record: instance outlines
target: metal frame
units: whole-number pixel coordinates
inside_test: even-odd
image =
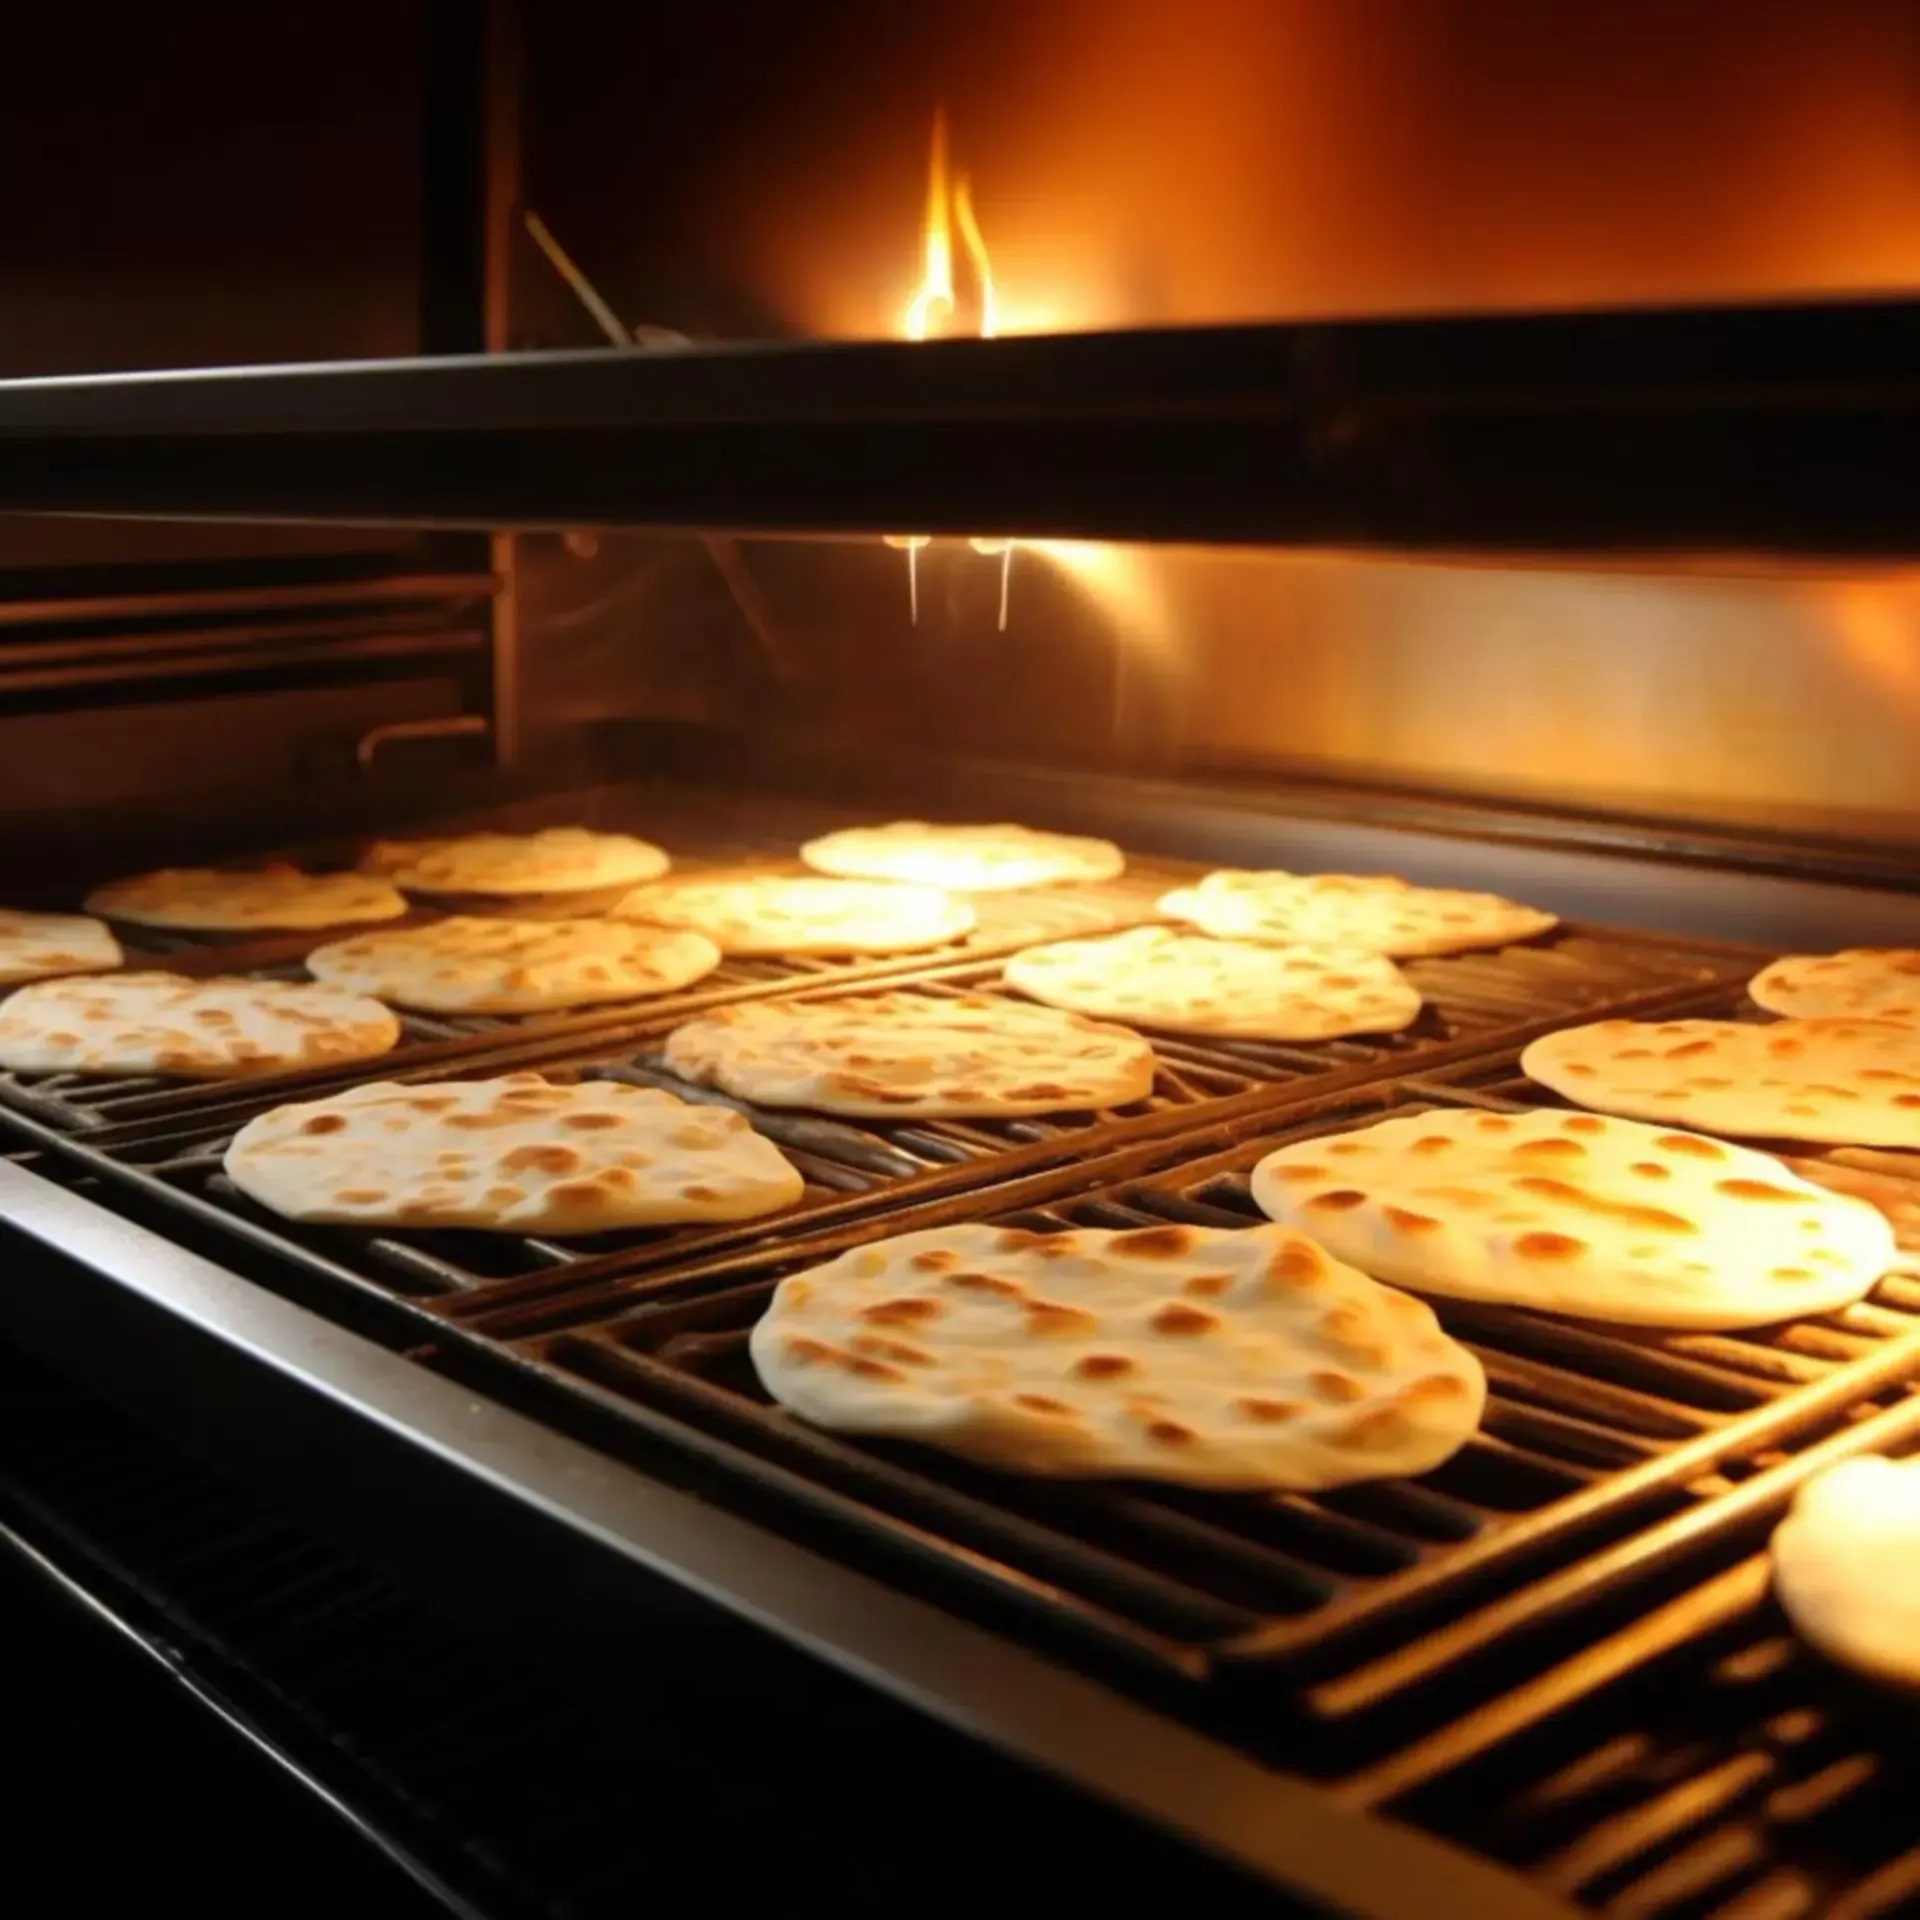
[[[908,524],[931,532],[1492,551],[1910,557],[1917,551],[1912,416],[1920,400],[1920,303],[1867,300],[1816,305],[1449,319],[1345,321],[935,343],[774,343],[83,377],[0,383],[0,508],[33,512],[484,527],[602,524],[873,535]]]
[[[331,1500],[332,1518],[363,1530],[374,1517],[431,1502],[436,1524],[429,1548],[445,1580],[478,1553],[489,1577],[463,1590],[468,1606],[483,1607],[517,1564],[566,1589],[564,1569],[582,1547],[618,1572],[636,1622],[663,1605],[698,1603],[779,1638],[967,1734],[1099,1795],[1300,1897],[1346,1913],[1388,1916],[1443,1911],[1537,1920],[1572,1912],[1508,1874],[1400,1826],[1343,1812],[1320,1794],[1039,1657],[647,1477],[258,1288],[202,1258],[14,1165],[0,1163],[0,1212],[45,1258],[16,1265],[0,1283],[0,1322],[9,1336],[203,1452],[211,1446],[228,1469],[254,1470],[281,1493],[302,1485]],[[272,1418],[256,1426],[251,1410],[271,1401]],[[378,1501],[354,1496],[378,1484]]]

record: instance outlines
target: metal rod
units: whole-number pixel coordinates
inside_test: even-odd
[[[790,685],[800,677],[798,664],[778,631],[771,609],[750,572],[736,542],[719,534],[703,533],[697,536],[779,680]],[[650,351],[685,343],[685,336],[652,327],[627,328],[552,233],[539,214],[530,208],[522,214],[526,230],[550,263],[615,346],[628,351]]]

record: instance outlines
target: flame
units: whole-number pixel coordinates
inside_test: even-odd
[[[933,119],[926,198],[921,227],[921,281],[902,309],[899,326],[904,338],[917,342],[961,330],[960,298],[955,279],[954,231],[958,231],[976,301],[975,335],[991,339],[997,334],[997,303],[989,255],[973,204],[970,183],[964,174],[950,177],[945,110],[937,109]],[[976,537],[970,543],[976,552],[1002,559],[999,628],[1006,628],[1013,542],[1005,538]],[[886,544],[908,554],[910,618],[918,625],[918,554],[930,544],[931,535],[886,535]]]

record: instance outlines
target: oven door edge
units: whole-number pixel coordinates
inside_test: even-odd
[[[627,1607],[627,1643],[645,1659],[648,1621],[715,1607],[971,1736],[1337,1912],[1375,1917],[1469,1911],[1492,1920],[1546,1920],[1572,1911],[1520,1880],[1409,1829],[1339,1808],[1309,1784],[1284,1776],[1022,1648],[693,1498],[274,1295],[17,1164],[0,1163],[0,1217],[25,1238],[0,1273],[0,1332],[219,1467],[330,1507],[328,1523],[366,1539],[388,1560],[413,1548],[414,1572],[537,1626],[539,1589],[574,1602],[592,1587]]]

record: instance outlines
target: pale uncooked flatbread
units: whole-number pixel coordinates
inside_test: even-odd
[[[1768,965],[1750,982],[1750,995],[1758,1005],[1781,1015],[1885,1020],[1920,1025],[1920,949],[1852,949],[1826,955],[1787,956]]]
[[[618,918],[694,929],[732,955],[805,955],[882,954],[926,948],[960,938],[977,924],[972,906],[934,888],[880,882],[808,877],[761,876],[736,879],[671,881],[638,889],[612,910]]]
[[[0,1005],[0,1068],[39,1073],[161,1074],[210,1079],[350,1061],[382,1055],[395,1045],[401,1032],[393,1014],[378,1002],[328,986],[231,977],[195,979],[162,971],[72,977],[23,987]]]
[[[1226,870],[1211,873],[1194,887],[1175,890],[1160,899],[1160,910],[1218,937],[1293,944],[1357,948],[1394,957],[1436,956],[1533,938],[1559,924],[1555,915],[1490,894],[1418,887],[1397,876],[1299,875],[1278,871],[1245,872]]]
[[[814,869],[837,876],[903,881],[968,892],[1026,888],[1062,882],[1109,880],[1124,871],[1124,855],[1116,845],[1103,839],[1041,831],[1014,824],[952,825],[900,820],[883,826],[845,829],[808,842],[800,850],[802,859]]]
[[[667,871],[670,857],[660,848],[632,836],[562,826],[523,834],[480,832],[462,836],[414,841],[375,841],[360,859],[362,871],[387,875],[399,886],[417,892],[510,895],[588,891],[650,880]]]
[[[1781,1605],[1803,1638],[1821,1653],[1876,1680],[1904,1688],[1920,1685],[1920,1460],[1866,1456],[1840,1461],[1803,1485],[1771,1541],[1774,1588]]]
[[[64,974],[112,969],[122,964],[122,950],[109,929],[99,920],[84,916],[0,909],[0,986]]]
[[[1783,1020],[1765,1024],[1705,1019],[1658,1022],[1607,1021],[1566,1029],[1531,1043],[1520,1056],[1523,1070],[1535,1081],[1584,1106],[1723,1133],[1890,1147],[1920,1147],[1920,1031],[1894,1024],[1849,1020]]]
[[[360,935],[314,949],[305,962],[316,978],[402,1006],[448,1012],[513,1014],[554,1010],[670,992],[711,973],[721,962],[720,951],[701,934],[580,919],[536,921],[454,917],[420,927]]]
[[[1513,1304],[1646,1326],[1731,1329],[1833,1310],[1866,1295],[1894,1259],[1894,1235],[1887,1218],[1867,1203],[1812,1184],[1771,1156],[1694,1135],[1594,1115],[1528,1108],[1509,1115],[1443,1109],[1288,1144],[1260,1161],[1250,1183],[1259,1207],[1370,1273],[1432,1294]]]
[[[1385,957],[1365,951],[1274,947],[1146,927],[1099,938],[1064,942],[1026,950],[1006,963],[1007,983],[1046,1003],[1099,1017],[1168,1030],[1277,1041],[1323,1039],[1350,1034],[1400,1031],[1417,1018],[1422,1002],[1414,986]]]
[[[307,874],[284,864],[252,869],[166,869],[109,883],[90,893],[85,903],[89,911],[130,923],[211,931],[295,930],[397,918],[407,911],[406,901],[387,880],[358,873]]]
[[[916,1440],[1000,1468],[1047,1476],[1128,1476],[1217,1489],[1321,1489],[1369,1478],[1427,1472],[1450,1456],[1477,1430],[1486,1392],[1476,1357],[1443,1334],[1428,1306],[1333,1261],[1301,1236],[1275,1228],[1214,1229],[1179,1225],[1042,1234],[963,1224],[886,1239],[784,1280],[750,1340],[758,1376],[778,1401],[827,1429]]]
[[[768,1106],[809,1108],[863,1116],[1004,1116],[1123,1105],[1149,1096],[1155,1061],[1150,1045],[1133,1032],[1060,1011],[982,996],[937,997],[900,993],[816,1001],[755,1001],[717,1008],[672,1032],[665,1049],[666,1063],[677,1075]]]
[[[589,1233],[622,1227],[753,1218],[792,1206],[804,1191],[802,1175],[736,1113],[690,1105],[663,1091],[600,1080],[559,1086],[527,1073],[492,1080],[362,1086],[323,1100],[280,1107],[248,1123],[229,1144],[223,1164],[233,1183],[262,1204],[294,1220],[367,1226],[460,1227],[527,1233]]]

